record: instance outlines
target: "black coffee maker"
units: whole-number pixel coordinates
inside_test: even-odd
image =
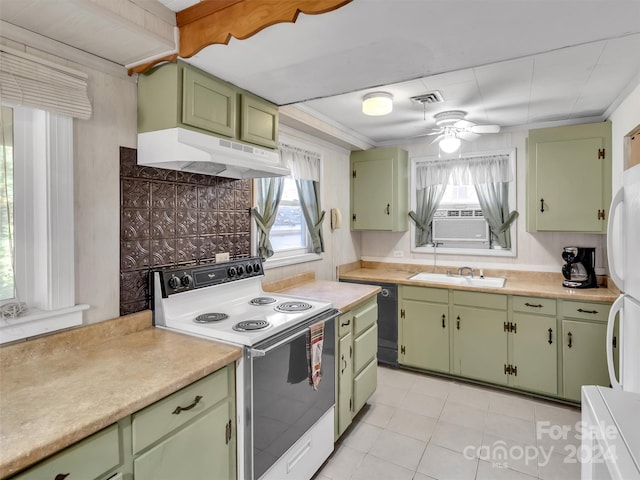
[[[571,288],[597,288],[597,281],[595,273],[595,248],[589,247],[564,247],[562,254],[562,258],[566,262],[562,267],[562,272],[564,277],[563,286]]]

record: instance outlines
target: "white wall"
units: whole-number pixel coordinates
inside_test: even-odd
[[[604,235],[588,234],[540,233],[526,233],[526,194],[525,174],[526,156],[525,144],[527,131],[484,135],[474,142],[463,144],[464,152],[478,152],[515,147],[517,160],[517,209],[520,214],[516,221],[517,239],[517,257],[498,257],[438,254],[436,260],[438,265],[462,266],[463,265],[524,270],[559,272],[563,262],[561,257],[562,247],[569,245],[596,247],[596,265],[603,271],[606,265],[605,254],[606,239]],[[413,263],[433,264],[434,258],[432,254],[415,254],[410,251],[411,240],[410,233],[361,232],[361,253],[364,259],[383,261],[399,261],[408,260]],[[425,137],[415,142],[400,145],[409,152],[409,157],[438,154],[438,145],[431,145],[432,137]],[[404,258],[393,257],[393,250],[400,250],[404,252]]]
[[[612,123],[612,159],[613,163],[612,170],[612,182],[613,192],[617,191],[621,184],[621,174],[623,170],[624,150],[624,137],[640,125],[640,83],[635,88],[621,104],[616,109],[611,115],[609,119]]]

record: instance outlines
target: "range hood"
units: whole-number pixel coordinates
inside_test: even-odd
[[[210,175],[214,175],[237,179],[283,176],[290,175],[290,170],[281,165],[279,154],[275,151],[263,149],[183,128],[172,128],[152,132],[138,133],[137,163],[140,165]]]

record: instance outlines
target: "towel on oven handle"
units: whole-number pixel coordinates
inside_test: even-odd
[[[307,356],[309,368],[309,382],[312,386],[314,390],[318,390],[318,385],[322,378],[322,372],[321,368],[324,333],[324,322],[319,322],[309,327],[309,331],[307,337]]]

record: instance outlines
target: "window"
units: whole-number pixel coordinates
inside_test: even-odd
[[[515,210],[516,200],[515,149],[490,152],[467,154],[458,158],[418,157],[411,159],[411,227],[412,251],[419,253],[430,253],[437,252],[459,254],[502,256],[516,256],[515,218],[519,215]]]
[[[14,257],[13,253],[14,247],[13,201],[14,197],[13,190],[13,109],[6,107],[2,107],[1,116],[2,129],[0,133],[0,159],[2,163],[0,171],[0,284],[0,302],[5,302],[14,299],[15,293],[14,272],[13,265]]]
[[[289,177],[264,178],[256,180],[256,205],[252,212],[257,228],[257,252],[265,261],[265,268],[322,259],[321,254],[324,250],[324,243],[322,229],[325,212],[321,210],[320,187],[320,155],[313,151],[285,144],[279,144],[282,163],[290,168],[292,173]]]
[[[82,323],[82,311],[89,306],[75,304],[75,282],[73,212],[73,121],[71,117],[25,107],[4,105],[2,109],[3,152],[2,157],[2,209],[0,231],[0,255],[2,294],[0,322],[0,343],[21,339]]]
[[[306,225],[295,181],[292,177],[286,177],[284,181],[282,196],[277,212],[275,221],[270,234],[271,241],[275,254],[290,253],[307,253],[309,243]]]

